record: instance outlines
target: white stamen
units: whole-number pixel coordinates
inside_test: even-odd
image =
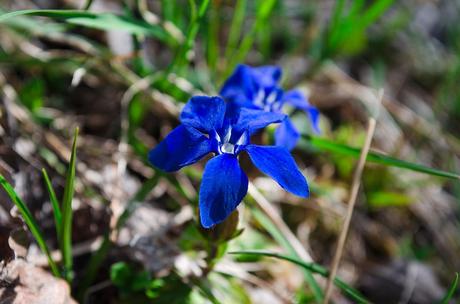
[[[275,102],[277,97],[277,93],[276,91],[272,91],[266,99],[266,104],[270,105],[274,103]]]
[[[265,106],[264,105],[265,91],[263,89],[259,89],[256,96],[254,100],[254,105],[261,107]]]
[[[246,144],[247,140],[247,134],[245,131],[240,137],[237,142],[236,145],[238,146]]]
[[[220,136],[216,131],[215,133],[215,140],[216,138],[217,142],[221,142],[221,140]]]
[[[229,128],[227,130],[223,140],[223,143],[228,143],[230,141],[232,130],[232,126],[229,126]]]
[[[230,154],[234,154],[235,147],[236,146],[230,143],[224,143],[221,147],[221,152],[224,153]]]

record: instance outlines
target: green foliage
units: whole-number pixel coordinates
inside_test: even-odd
[[[43,107],[43,98],[45,93],[44,90],[44,82],[41,78],[36,78],[26,82],[23,86],[19,92],[19,97],[21,101],[31,112],[36,113],[39,109]]]
[[[18,209],[40,248],[46,256],[48,260],[48,263],[52,271],[55,276],[60,277],[60,273],[56,263],[51,256],[50,251],[45,241],[44,235],[27,206],[20,198],[17,194],[12,186],[8,183],[4,177],[0,173],[0,184],[3,188],[11,200],[15,205]]]
[[[455,273],[455,277],[450,286],[447,292],[443,298],[440,303],[442,304],[446,304],[450,303],[450,302],[453,297],[456,290],[458,286],[459,278],[459,273]]]
[[[367,200],[368,204],[372,207],[377,208],[393,206],[398,207],[403,207],[413,202],[413,199],[409,196],[403,193],[398,192],[384,191],[376,191],[369,194]]]
[[[118,262],[111,266],[110,274],[110,278],[112,282],[115,286],[120,287],[120,290],[126,293],[138,292],[148,288],[153,284],[155,288],[162,285],[161,281],[152,283],[152,279],[147,271],[140,271],[138,272],[126,263],[124,262]]]
[[[366,160],[369,162],[381,164],[394,167],[406,169],[430,175],[458,180],[460,179],[460,175],[455,173],[448,172],[441,170],[427,167],[422,165],[401,160],[376,152],[370,151]],[[322,138],[316,137],[309,135],[303,135],[302,137],[308,141],[308,143],[318,150],[352,156],[356,158],[359,158],[360,149],[341,144]]]
[[[311,49],[311,54],[320,61],[342,55],[354,55],[360,52],[366,46],[367,40],[366,32],[368,28],[380,18],[389,8],[393,4],[394,0],[378,0],[366,7],[364,0],[354,0],[347,11],[347,0],[337,0],[329,24],[323,34],[318,36]]]
[[[71,205],[74,189],[76,151],[76,142],[78,134],[78,129],[76,129],[74,137],[71,157],[67,175],[67,181],[64,190],[64,195],[62,205],[62,212],[55,193],[52,187],[51,182],[45,169],[42,170],[43,175],[46,187],[50,196],[58,239],[61,246],[61,252],[64,261],[63,276],[70,283],[72,276],[72,252],[71,235],[72,213]],[[41,230],[27,206],[19,197],[12,186],[0,174],[0,183],[7,193],[10,198],[17,207],[24,219],[24,220],[42,251],[47,257],[50,268],[55,276],[61,277],[61,273],[57,265],[51,256],[49,248],[46,244],[44,236]]]
[[[58,239],[59,240],[61,239],[62,231],[62,215],[60,206],[50,180],[46,170],[43,167],[42,172],[43,176],[47,190],[49,195],[53,210],[53,213],[55,221],[56,231]]]
[[[73,275],[72,266],[72,202],[74,190],[76,154],[76,145],[78,133],[78,127],[75,131],[72,148],[72,152],[68,169],[66,183],[64,190],[64,195],[61,206],[60,206],[48,175],[45,169],[42,170],[44,180],[50,199],[53,212],[57,235],[64,264],[63,273],[62,277],[66,279],[70,284]],[[0,182],[10,198],[18,208],[21,214],[43,253],[47,256],[49,265],[55,276],[61,277],[61,273],[56,263],[52,258],[48,247],[46,244],[45,239],[41,230],[27,206],[19,197],[10,184],[0,174]]]
[[[25,15],[49,17],[64,21],[71,24],[102,30],[118,30],[127,32],[132,34],[139,35],[151,36],[163,41],[170,41],[171,35],[162,27],[158,25],[153,25],[146,22],[135,19],[129,16],[121,16],[110,13],[95,13],[86,11],[72,10],[22,10],[8,13],[0,16],[0,23],[7,21],[9,19]]]
[[[225,58],[229,58],[237,49],[238,42],[241,35],[247,9],[247,0],[237,0],[231,22],[229,35],[225,52]]]
[[[326,278],[329,276],[329,271],[323,267],[315,263],[307,263],[301,260],[296,257],[292,257],[287,255],[279,254],[266,251],[251,251],[239,251],[229,252],[229,254],[246,255],[251,255],[266,256],[288,261],[297,265],[309,271],[309,272],[316,273]],[[339,288],[347,295],[352,299],[358,303],[370,303],[360,292],[355,289],[336,277],[334,280],[334,284]]]
[[[201,24],[203,22],[205,14],[207,10],[210,0],[202,0],[197,11],[195,0],[190,1],[192,8],[192,19],[186,36],[185,41],[180,48],[172,64],[169,68],[170,71],[175,71],[176,67],[178,69],[184,68],[182,66],[188,62],[188,54],[189,50],[193,47],[195,39]]]
[[[129,303],[135,302],[140,303],[146,303],[154,301],[156,303],[172,304],[189,303],[192,288],[183,282],[175,273],[163,278],[152,278],[150,274],[146,271],[140,270],[136,270],[136,268],[124,262],[119,262],[112,265],[110,272],[110,277],[112,282],[118,289],[121,294],[121,298],[124,302]]]
[[[224,77],[227,77],[238,63],[244,62],[247,55],[253,45],[256,36],[263,28],[274,8],[277,0],[267,0],[260,2],[260,6],[257,6],[256,17],[255,21],[252,26],[248,33],[244,36],[240,44],[230,57],[227,57],[229,61],[227,67]],[[234,26],[240,26],[239,21],[235,21]],[[237,13],[242,14],[239,10]]]
[[[75,131],[73,140],[71,156],[67,173],[66,180],[62,202],[62,225],[60,243],[64,264],[64,277],[70,282],[73,276],[72,265],[73,267],[72,252],[72,202],[73,198],[76,168],[76,148],[78,133],[78,127]]]
[[[418,245],[415,240],[413,234],[408,233],[403,236],[399,242],[398,247],[399,254],[402,258],[407,259],[413,259],[421,261],[427,261],[436,253],[436,249],[432,244]]]

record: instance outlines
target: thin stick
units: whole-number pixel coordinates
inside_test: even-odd
[[[302,244],[292,232],[283,220],[276,210],[257,188],[250,181],[248,189],[248,192],[259,206],[267,215],[270,218],[277,228],[284,236],[288,241],[292,247],[299,256],[303,260],[307,262],[312,262],[313,260],[310,254],[306,250]]]
[[[353,212],[361,182],[361,178],[368,152],[370,148],[376,125],[376,117],[369,117],[367,132],[364,145],[361,151],[357,166],[353,175],[352,186],[350,195],[347,207],[347,211],[345,221],[339,237],[337,248],[335,252],[331,268],[330,274],[328,278],[323,304],[329,303],[332,291],[333,281],[336,276],[338,268],[343,252],[350,225]],[[380,89],[378,99],[378,107],[383,97],[383,90]]]

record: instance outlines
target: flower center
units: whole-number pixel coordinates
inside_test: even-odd
[[[215,136],[218,146],[218,151],[216,151],[220,154],[238,154],[240,150],[240,146],[247,145],[248,141],[248,137],[246,133],[244,133],[237,139],[235,144],[235,137],[232,141],[232,127],[231,125],[226,129],[224,134],[220,134],[224,136],[220,136],[216,131],[216,138]]]
[[[268,92],[263,88],[259,89],[253,102],[254,104],[255,105],[268,112],[274,111],[278,101],[277,99],[278,97],[277,91],[275,89]]]
[[[234,145],[230,143],[223,143],[220,148],[221,152],[223,153],[234,154],[235,150],[235,145]]]

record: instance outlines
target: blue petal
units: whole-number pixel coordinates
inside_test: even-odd
[[[196,96],[190,99],[185,106],[181,114],[180,119],[183,124],[197,129],[204,132],[208,133],[212,130],[221,128],[224,119],[226,108],[225,101],[219,97]]]
[[[245,65],[238,65],[235,69],[233,73],[225,82],[220,92],[220,96],[226,99],[227,101],[238,102],[238,103],[251,101],[257,92],[258,89],[255,84],[253,75],[252,75],[250,67]]]
[[[222,154],[213,158],[206,164],[199,193],[199,206],[201,223],[204,228],[209,228],[226,219],[242,200],[247,193],[248,185],[248,181],[247,177],[240,167],[237,159],[235,155],[227,154]]]
[[[281,68],[276,66],[260,66],[262,67],[258,67],[252,68],[252,73],[256,80],[260,85],[260,86],[264,88],[273,87],[277,86],[282,74]]]
[[[312,127],[315,133],[319,134],[321,131],[319,125],[319,123],[320,113],[318,109],[312,106],[306,112],[308,115],[310,119]]]
[[[273,123],[278,123],[284,120],[286,116],[285,114],[274,112],[268,112],[264,111],[245,108],[241,108],[239,114],[238,120],[235,124],[235,128],[242,131],[247,131],[251,135],[257,131]]]
[[[295,127],[289,118],[286,118],[275,131],[275,144],[278,146],[284,147],[289,150],[291,150],[295,147],[300,136],[300,134]]]
[[[312,127],[315,133],[320,133],[319,122],[319,111],[316,107],[312,106],[301,92],[297,90],[292,90],[287,92],[283,96],[283,101],[289,104],[298,109],[305,111],[309,117],[312,125]]]
[[[305,111],[312,107],[308,102],[308,101],[304,95],[298,90],[291,90],[286,92],[285,92],[283,96],[283,101],[287,102],[288,103],[294,107]]]
[[[246,149],[252,161],[257,168],[277,181],[282,188],[296,195],[303,197],[308,197],[309,193],[308,185],[306,180],[299,170],[294,160],[288,151],[288,150],[282,147],[274,146],[268,146],[248,145]]]
[[[194,163],[212,150],[211,141],[205,136],[195,129],[183,125],[179,125],[162,141],[153,149],[148,153],[149,160],[152,165],[164,171],[169,172],[176,171],[183,167]]]

